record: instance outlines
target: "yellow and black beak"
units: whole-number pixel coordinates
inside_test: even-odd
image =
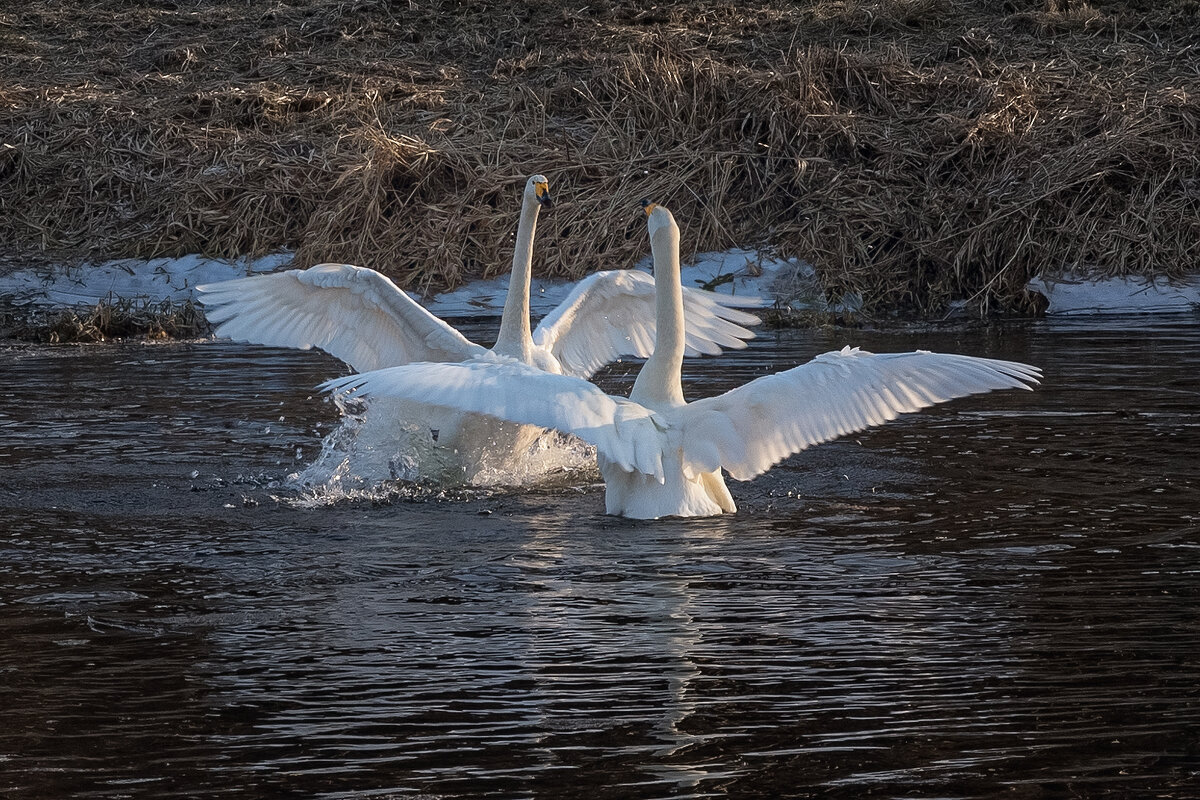
[[[539,204],[547,208],[553,208],[553,201],[549,190],[548,183],[543,182],[535,184],[535,195]]]
[[[648,217],[654,210],[657,206],[657,204],[652,202],[647,198],[643,198],[640,202],[646,216]]]

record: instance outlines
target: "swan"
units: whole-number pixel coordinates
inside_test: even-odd
[[[319,348],[342,360],[359,373],[416,362],[464,362],[490,352],[546,372],[586,378],[621,355],[649,356],[655,339],[654,278],[640,271],[616,270],[595,273],[579,282],[565,300],[530,331],[530,298],[532,247],[539,210],[552,205],[549,183],[543,175],[533,175],[525,184],[510,281],[497,340],[489,352],[417,303],[385,276],[368,268],[332,263],[195,287],[218,336],[251,343],[303,349]],[[381,413],[410,421],[433,438],[450,471],[471,481],[487,463],[504,465],[515,454],[524,452],[540,434],[539,428],[428,406],[417,397],[387,409]],[[730,296],[689,288],[684,293],[686,355],[719,353],[722,348],[744,348],[754,334],[743,326],[759,323],[757,317],[737,309],[761,305],[760,298]]]
[[[606,511],[611,514],[647,520],[667,516],[708,516],[737,511],[721,470],[738,480],[749,480],[795,452],[893,419],[898,415],[966,395],[1008,388],[1028,389],[1039,382],[1040,369],[1020,363],[924,351],[876,354],[849,347],[817,356],[806,364],[757,379],[721,395],[687,403],[682,394],[681,369],[686,340],[678,257],[679,229],[667,208],[644,201],[655,267],[657,336],[653,352],[641,369],[628,399],[608,395],[584,379],[544,373],[493,352],[460,364],[414,364],[328,381],[320,388],[336,392],[423,398],[429,402],[568,432],[594,445],[606,490]]]

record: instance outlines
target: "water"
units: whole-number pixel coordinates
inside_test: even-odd
[[[635,523],[606,517],[594,473],[525,491],[395,494],[306,508],[281,481],[316,457],[337,413],[310,388],[340,369],[325,356],[214,343],[6,348],[0,359],[0,795],[13,798],[347,797],[607,797],[1036,798],[1200,797],[1200,418],[1200,325],[1183,320],[1128,320],[1112,330],[1045,324],[934,333],[799,331],[765,335],[750,351],[688,364],[688,395],[698,397],[850,342],[878,351],[921,347],[1030,361],[1046,369],[1043,388],[961,400],[799,455],[755,482],[730,484],[741,511],[734,517]],[[608,388],[628,391],[634,368],[620,364],[603,377]]]

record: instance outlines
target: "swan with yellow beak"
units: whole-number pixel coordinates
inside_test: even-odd
[[[750,382],[723,394],[689,403],[682,397],[681,368],[686,346],[683,297],[679,271],[679,229],[669,209],[644,202],[655,268],[656,339],[653,351],[639,373],[629,399],[610,396],[586,380],[539,371],[512,359],[487,358],[461,364],[414,364],[331,381],[321,387],[335,391],[417,398],[475,413],[571,433],[595,445],[606,490],[606,510],[611,514],[643,519],[670,516],[706,516],[735,511],[735,504],[723,480],[722,469],[737,480],[749,480],[789,455],[816,444],[887,422],[900,414],[968,395],[1009,388],[1030,389],[1041,377],[1037,367],[1015,362],[924,351],[876,355],[850,347],[820,355],[806,364]]]

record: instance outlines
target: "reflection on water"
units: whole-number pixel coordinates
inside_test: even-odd
[[[13,797],[426,796],[668,796],[971,797],[1193,797],[1200,794],[1200,589],[1197,402],[1200,330],[1190,321],[1131,321],[1115,331],[1049,324],[931,333],[832,331],[768,334],[748,351],[688,364],[688,396],[706,395],[850,342],[879,351],[921,347],[1028,361],[1046,369],[1043,388],[958,401],[798,456],[758,480],[730,485],[742,511],[732,518],[638,523],[606,517],[595,476],[513,493],[395,493],[315,508],[300,508],[285,478],[312,461],[338,415],[310,388],[341,369],[328,357],[214,343],[5,350],[0,423],[0,794]],[[602,379],[614,391],[629,391],[634,367],[619,364]]]

